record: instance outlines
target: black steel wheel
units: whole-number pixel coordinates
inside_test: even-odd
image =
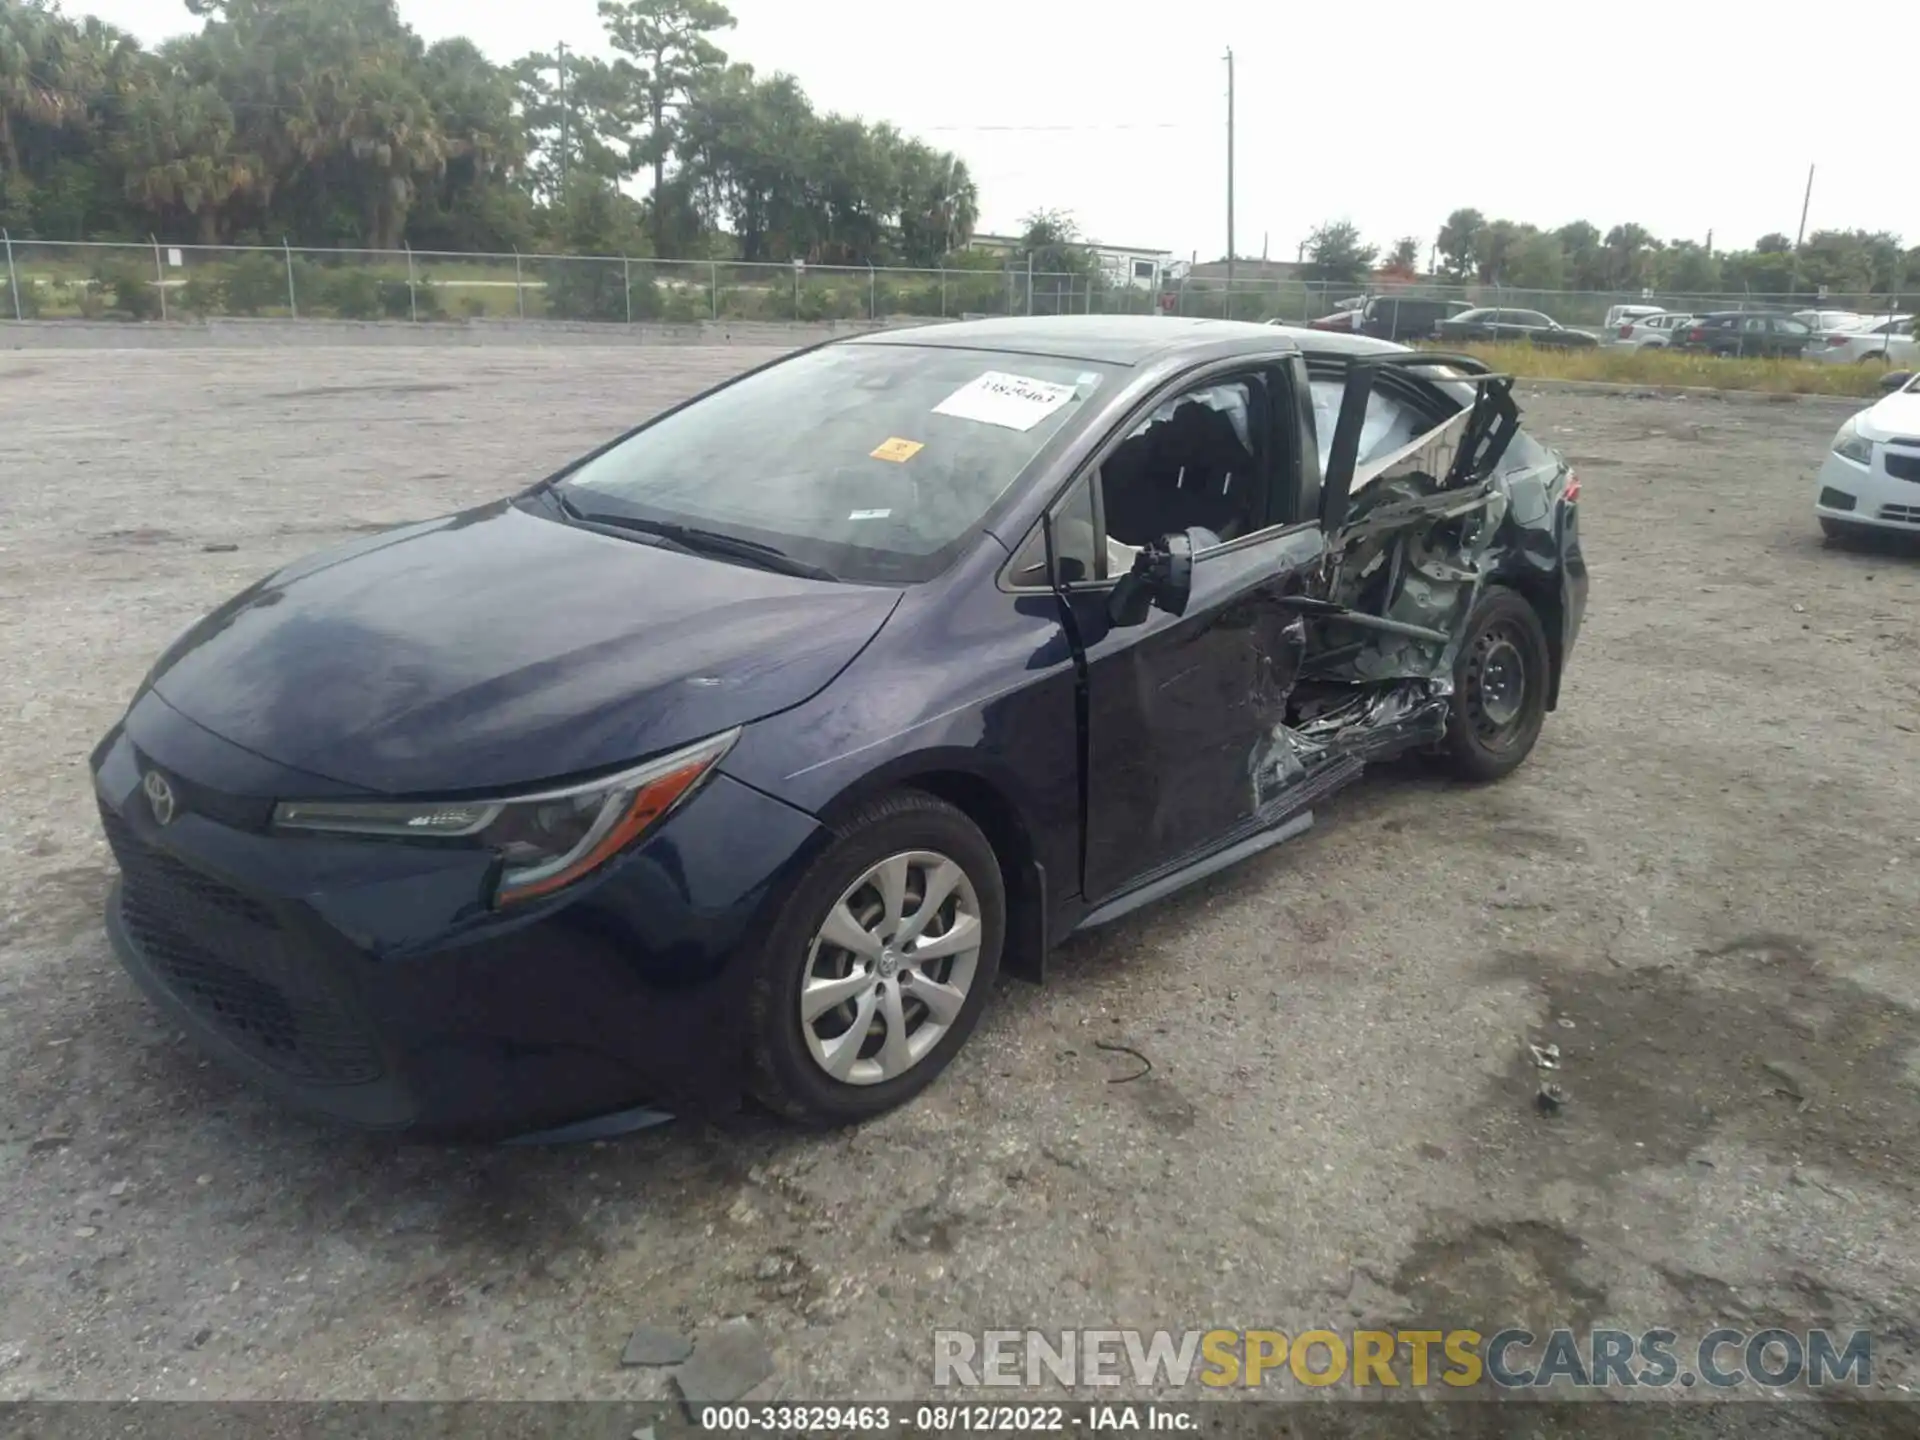
[[[1523,595],[1498,587],[1484,594],[1470,617],[1455,669],[1455,694],[1443,750],[1452,770],[1466,778],[1488,782],[1506,776],[1525,760],[1537,742],[1544,720],[1551,675],[1550,653],[1538,613]]]

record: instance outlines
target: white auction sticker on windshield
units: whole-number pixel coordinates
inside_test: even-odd
[[[1029,430],[1073,398],[1076,387],[990,370],[956,391],[934,408],[935,413],[1021,431]]]

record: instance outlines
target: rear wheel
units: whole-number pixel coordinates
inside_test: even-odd
[[[828,1127],[866,1119],[904,1102],[929,1084],[951,1060],[975,1026],[997,973],[1005,926],[1004,885],[995,852],[964,813],[924,792],[903,790],[870,803],[839,826],[837,840],[798,883],[759,958],[749,995],[751,1081],[754,1094],[771,1109],[803,1123]]]
[[[1442,751],[1450,768],[1464,778],[1481,781],[1499,780],[1514,770],[1529,756],[1543,726],[1551,669],[1550,655],[1543,626],[1533,606],[1516,591],[1496,587],[1482,597],[1470,617],[1455,668],[1455,692]]]

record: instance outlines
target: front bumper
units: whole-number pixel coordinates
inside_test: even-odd
[[[1821,467],[1814,508],[1817,517],[1904,533],[1920,533],[1920,481],[1889,473],[1889,446],[1876,441],[1871,464],[1864,466],[1829,450]],[[1920,448],[1909,447],[1893,452],[1893,463],[1920,471]]]
[[[826,838],[814,819],[720,773],[656,831],[579,886],[521,912],[495,913],[486,904],[493,859],[480,850],[268,833],[188,808],[161,827],[139,789],[144,772],[157,766],[197,801],[222,789],[204,762],[222,743],[201,730],[190,746],[179,743],[184,719],[149,709],[96,752],[95,784],[104,826],[122,873],[107,902],[107,929],[118,956],[155,1003],[211,1057],[301,1108],[358,1126],[441,1135],[508,1137],[647,1104],[678,1112],[729,1107],[737,1102],[746,969],[774,908]],[[200,773],[179,768],[191,749]]]

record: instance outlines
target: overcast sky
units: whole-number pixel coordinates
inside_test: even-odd
[[[1216,258],[1226,244],[1226,48],[1236,53],[1238,253],[1289,258],[1316,223],[1345,217],[1378,244],[1409,233],[1429,244],[1448,211],[1461,205],[1548,228],[1581,217],[1601,226],[1636,220],[1658,235],[1744,248],[1768,230],[1795,233],[1809,164],[1817,165],[1808,228],[1888,229],[1920,244],[1920,186],[1913,184],[1911,108],[1920,43],[1920,8],[1906,0],[1830,0],[1816,7],[1632,0],[1574,7],[1565,0],[1317,4],[1280,0],[1219,0],[1187,6],[1120,0],[1085,6],[994,0],[935,6],[924,0],[728,0],[740,23],[720,41],[734,58],[796,74],[818,107],[884,120],[963,156],[979,185],[982,230],[1005,231],[1038,206],[1068,209],[1090,238]],[[563,41],[582,53],[607,53],[593,0],[399,0],[403,16],[429,40],[464,33],[498,62]],[[97,14],[151,42],[198,26],[179,0],[64,0],[68,12]]]

